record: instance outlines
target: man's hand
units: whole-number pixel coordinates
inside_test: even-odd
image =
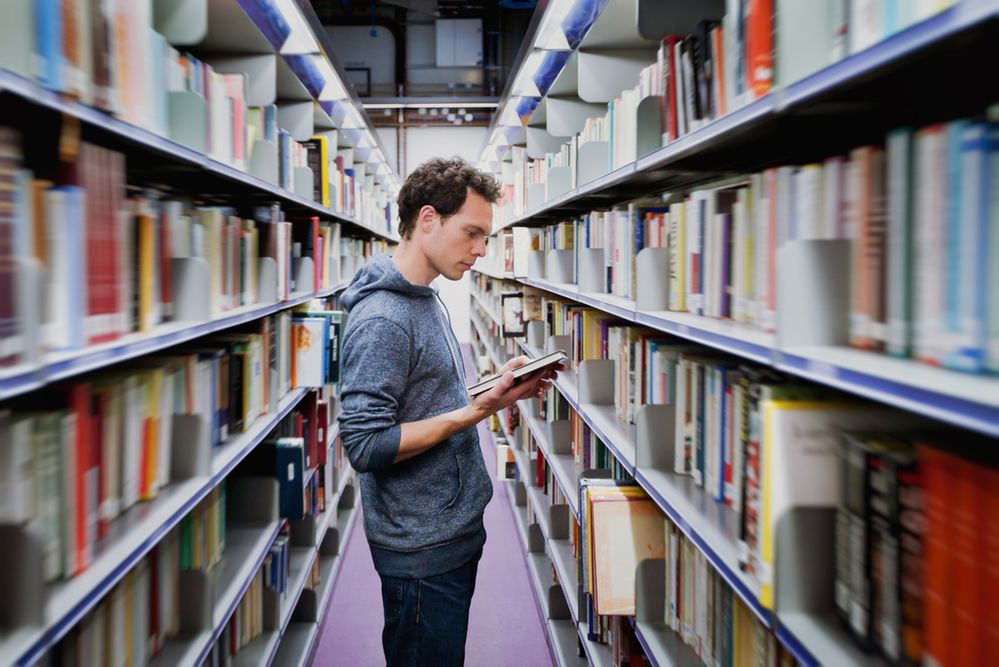
[[[483,419],[521,400],[532,398],[541,398],[550,387],[558,372],[566,368],[561,364],[554,368],[537,371],[521,379],[515,385],[512,370],[521,366],[530,361],[528,357],[520,356],[507,362],[501,369],[503,376],[493,389],[474,398],[471,405]]]

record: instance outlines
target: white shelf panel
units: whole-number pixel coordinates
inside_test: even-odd
[[[801,613],[780,614],[777,632],[778,639],[786,646],[800,663],[811,666],[826,665],[854,665],[860,667],[884,667],[887,663],[879,658],[864,653],[856,647],[852,638],[848,636],[837,619],[833,618],[816,617]]]
[[[579,293],[577,285],[557,283],[550,282],[546,280],[525,278],[518,278],[517,280],[522,283],[529,286],[544,290],[574,301],[578,300]]]
[[[552,447],[547,438],[547,429],[542,421],[530,415],[527,401],[520,401],[522,422],[526,422],[529,429],[538,443],[554,473],[555,478],[567,499],[570,510],[577,520],[579,516],[578,505],[578,476],[582,471],[578,469],[570,455],[552,455]]]
[[[778,367],[782,370],[893,405],[999,438],[999,377],[969,374],[931,366],[914,360],[894,358],[883,354],[844,347],[802,347],[780,351]]]
[[[470,291],[473,298],[479,305],[482,309],[489,317],[495,325],[502,328],[502,319],[480,294],[477,289],[473,288]]]
[[[563,667],[585,667],[588,663],[585,658],[577,655],[577,650],[579,639],[576,625],[570,620],[555,620],[549,619],[547,624],[550,638],[556,655],[557,664]]]
[[[577,591],[578,587],[577,562],[572,553],[572,546],[569,540],[550,540],[548,542],[548,549],[558,577],[566,597],[573,622],[578,623],[580,619],[580,611],[578,607],[578,600]]]
[[[265,527],[227,526],[225,548],[222,559],[214,573],[215,600],[212,630],[190,637],[179,638],[169,641],[150,666],[199,665],[205,660],[215,641],[222,632],[262,563],[279,531],[281,521],[276,521]]]
[[[581,303],[594,307],[623,319],[634,322],[636,319],[636,301],[610,294],[578,292],[575,298]]]
[[[691,648],[684,644],[679,635],[662,623],[637,622],[634,626],[636,635],[646,655],[654,667],[699,667],[703,664],[697,657]]]
[[[668,311],[644,312],[638,311],[634,319],[637,323],[736,355],[764,364],[772,364],[775,356],[776,340],[775,335],[747,325],[727,320]]]
[[[14,95],[28,102],[49,108],[76,119],[88,125],[110,133],[138,147],[164,155],[187,166],[195,166],[239,184],[265,192],[291,204],[303,207],[316,214],[329,217],[393,242],[398,242],[398,237],[372,228],[353,218],[327,208],[230,166],[154,133],[111,116],[102,111],[67,98],[7,69],[0,68],[0,91]]]
[[[295,389],[282,399],[277,414],[259,417],[247,431],[229,440],[213,452],[211,477],[192,479],[168,486],[153,501],[136,505],[110,524],[107,536],[97,544],[91,567],[78,576],[68,580],[54,583],[47,586],[43,627],[16,631],[0,645],[0,655],[16,657],[17,664],[32,664],[82,619],[114,586],[147,553],[250,452],[305,395],[306,389]]]
[[[314,297],[313,293],[294,295],[290,300],[264,306],[245,306],[208,321],[199,323],[183,322],[166,323],[157,327],[151,332],[129,334],[117,340],[69,352],[59,352],[46,355],[39,365],[15,367],[0,374],[0,401],[40,388],[48,383],[66,379],[140,356],[145,355],[201,337],[256,320],[303,303]]]
[[[654,469],[639,468],[635,475],[636,480],[663,511],[707,558],[718,572],[766,627],[772,627],[771,613],[758,602],[755,583],[740,570],[738,539],[739,534],[738,517],[729,507],[718,503],[690,478]]]
[[[481,260],[474,265],[472,270],[495,279],[508,280],[513,280],[513,274],[502,272],[488,266],[486,262]]]

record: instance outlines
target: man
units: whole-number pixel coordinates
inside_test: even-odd
[[[365,529],[375,566],[381,578],[385,623],[382,640],[388,666],[443,666],[463,664],[469,609],[484,541],[483,511],[492,495],[492,484],[479,447],[476,423],[521,399],[542,395],[556,372],[539,372],[515,385],[510,370],[528,361],[522,356],[503,366],[504,377],[497,387],[469,402],[460,349],[451,329],[447,312],[431,284],[440,275],[456,281],[484,254],[492,223],[492,205],[500,197],[500,184],[460,159],[435,159],[420,165],[405,181],[398,196],[401,241],[393,257],[379,256],[357,272],[341,301],[350,314],[344,337],[339,423],[344,450],[360,477]]]

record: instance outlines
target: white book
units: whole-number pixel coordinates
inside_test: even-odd
[[[178,380],[176,369],[168,367],[164,373],[160,396],[159,421],[157,475],[156,489],[161,489],[169,485],[172,460],[173,406],[173,398],[175,390],[175,384]]]
[[[916,201],[913,238],[914,252],[913,274],[916,282],[913,294],[913,336],[914,354],[923,361],[939,363],[942,355],[941,335],[944,312],[944,269],[946,243],[947,137],[945,128],[938,127],[924,129],[916,133],[915,148],[916,163],[915,180]]]
[[[45,225],[45,233],[48,261],[47,266],[46,295],[47,315],[41,332],[45,347],[57,350],[69,348],[69,324],[68,243],[62,227],[65,216],[66,193],[62,190],[50,189],[44,193]]]
[[[809,164],[800,168],[795,175],[795,215],[797,231],[797,238],[805,240],[827,238],[824,233],[827,226],[823,216],[826,209],[823,188],[824,183],[823,164]]]
[[[849,15],[849,33],[850,53],[855,54],[873,45],[883,39],[884,0],[851,0]]]
[[[144,403],[138,376],[133,374],[126,377],[123,383],[123,433],[121,490],[122,510],[132,506],[139,500],[139,468],[141,459],[140,450],[142,439],[142,422],[144,415]]]

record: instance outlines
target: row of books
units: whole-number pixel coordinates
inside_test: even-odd
[[[513,255],[534,250],[604,248],[608,292],[634,300],[636,287],[635,256],[648,246],[669,248],[668,309],[736,321],[769,331],[775,330],[779,248],[796,241],[846,240],[851,248],[850,276],[849,344],[967,372],[995,371],[999,366],[995,352],[999,331],[999,310],[988,296],[988,285],[995,283],[997,268],[987,260],[999,232],[999,217],[987,196],[995,177],[990,166],[997,132],[995,124],[979,117],[915,129],[903,128],[889,132],[885,146],[863,146],[820,163],[773,168],[726,186],[695,190],[676,203],[655,206],[638,202],[539,230],[510,233]]]
[[[995,614],[996,605],[989,592],[996,582],[995,563],[996,532],[992,513],[999,504],[999,468],[991,451],[955,448],[953,438],[925,438],[893,428],[891,432],[849,431],[842,434],[839,464],[843,488],[836,511],[835,548],[836,563],[835,598],[837,615],[861,648],[882,655],[893,664],[983,664],[995,648],[999,635],[989,621]]]
[[[586,119],[583,130],[559,150],[574,155],[578,147],[590,142],[607,143],[606,173],[638,159],[638,104],[648,97],[658,97],[661,120],[661,145],[665,145],[770,92],[778,79],[785,85],[874,44],[953,5],[953,0],[906,2],[902,0],[828,0],[819,8],[765,0],[727,0],[724,17],[704,17],[693,34],[663,36],[654,62],[640,72],[636,86],[625,89],[609,103],[606,113]],[[523,149],[514,146],[509,169],[504,164],[503,183],[511,184],[515,218],[527,210],[527,185],[546,183],[547,170],[554,156],[530,160]]]
[[[167,534],[72,630],[49,651],[46,664],[62,666],[120,664],[147,665],[169,640],[179,636],[182,628],[181,607],[181,572],[192,568],[206,569],[219,559],[224,548],[225,530],[225,493],[223,484],[196,506],[181,524]],[[211,555],[207,550],[210,543]]]
[[[241,171],[248,171],[258,140],[271,143],[275,151],[274,171],[281,186],[294,191],[293,167],[310,166],[310,149],[277,125],[276,106],[250,107],[247,102],[249,81],[244,73],[218,72],[209,62],[173,47],[154,28],[153,1],[100,0],[46,1],[15,0],[18,5],[34,4],[15,11],[29,14],[32,30],[14,20],[10,24],[9,46],[0,50],[0,65],[37,78],[42,85],[118,116],[123,120],[163,136],[183,137],[202,136],[193,147]],[[354,165],[340,163],[327,182],[335,182],[334,197],[316,198],[322,205],[349,216],[369,219],[385,230],[386,199],[375,195],[374,181],[354,177]],[[197,119],[198,105],[173,105],[171,95],[194,95],[203,101],[204,118]],[[204,129],[175,134],[174,125]]]
[[[179,260],[201,259],[208,264],[207,309],[214,315],[256,303],[268,286],[259,285],[259,258],[272,257],[277,269],[276,295],[285,300],[294,292],[312,291],[335,286],[371,254],[385,249],[385,242],[344,237],[339,223],[321,223],[316,216],[293,222],[285,220],[279,206],[259,207],[250,218],[237,216],[235,208],[206,206],[148,191],[125,192],[125,155],[83,141],[76,160],[63,166],[58,186],[22,167],[22,151],[17,131],[4,127],[0,133],[0,179],[10,187],[11,199],[0,211],[0,236],[6,240],[0,264],[0,360],[9,366],[24,358],[32,344],[44,351],[72,350],[117,339],[133,331],[149,331],[163,322],[177,320],[176,284]],[[312,283],[296,285],[295,264],[302,256],[313,259]],[[36,281],[26,269],[32,262],[42,270]],[[38,335],[26,328],[27,321],[39,321]]]

